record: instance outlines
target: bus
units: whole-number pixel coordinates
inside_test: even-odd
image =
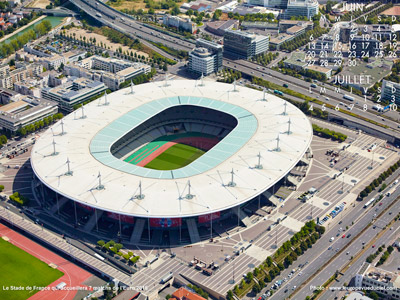
[[[364,204],[364,208],[366,208],[370,205],[375,201],[375,198],[373,198]]]
[[[346,94],[342,97],[345,99],[349,100],[350,101],[354,101],[354,97],[350,96]]]
[[[282,96],[283,96],[283,93],[282,92],[278,90],[274,90],[274,93],[279,95]]]
[[[171,272],[165,276],[161,279],[161,284],[165,284],[166,283],[171,279],[172,279],[173,275],[173,273]]]

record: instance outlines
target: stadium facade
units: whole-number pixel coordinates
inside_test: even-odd
[[[176,80],[165,82],[154,82],[126,88],[105,96],[75,111],[53,126],[38,139],[32,151],[31,164],[37,180],[36,189],[46,207],[54,214],[60,215],[82,230],[114,235],[133,244],[142,243],[160,244],[167,233],[170,244],[177,244],[186,239],[192,243],[199,242],[207,229],[211,234],[226,222],[232,222],[232,216],[246,225],[246,215],[242,208],[262,195],[288,174],[297,164],[309,148],[312,137],[312,127],[305,115],[293,105],[271,94],[235,85],[207,81]]]

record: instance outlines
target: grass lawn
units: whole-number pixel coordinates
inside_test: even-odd
[[[20,286],[24,287],[31,286],[45,287],[61,277],[64,273],[56,269],[51,268],[45,263],[8,242],[7,242],[0,238],[0,264],[1,268],[0,277],[0,281],[2,288],[0,291],[0,299],[15,300],[24,300],[30,297],[40,290],[29,291],[25,290],[12,291],[10,290],[3,290],[3,287]]]
[[[176,144],[165,151],[161,154],[155,158],[144,167],[159,170],[172,170],[180,168],[185,166],[189,164],[205,153],[205,151],[199,149],[188,145],[180,144]]]

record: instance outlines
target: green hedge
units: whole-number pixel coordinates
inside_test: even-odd
[[[30,199],[22,195],[18,192],[14,192],[9,198],[13,201],[20,205],[24,206],[28,204]]]
[[[363,191],[361,191],[358,197],[362,200],[364,198],[374,190],[379,187],[379,185],[395,171],[399,168],[400,164],[400,160],[399,160],[385,171],[382,173],[367,186]]]
[[[323,137],[333,139],[331,140],[343,142],[347,139],[347,135],[343,134],[342,133],[333,131],[326,128],[319,127],[318,125],[314,124],[312,124],[314,134],[317,134]]]

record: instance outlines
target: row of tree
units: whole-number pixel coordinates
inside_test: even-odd
[[[135,77],[131,80],[128,80],[120,84],[119,88],[121,89],[130,85],[132,81],[134,85],[136,85],[144,83],[149,82],[154,75],[156,74],[156,70],[152,68],[151,72],[150,72],[146,74],[142,74],[138,76]]]
[[[52,28],[51,23],[47,20],[45,20],[40,23],[34,26],[33,29],[28,31],[23,34],[13,38],[11,40],[9,43],[2,43],[0,47],[0,54],[2,57],[6,57],[14,53],[20,49],[30,41],[38,38],[48,33]]]
[[[260,65],[266,66],[279,56],[279,53],[277,52],[267,52],[260,54],[251,58],[250,60],[257,63],[258,64],[262,64]]]
[[[295,97],[305,100],[304,102],[295,101],[290,98],[283,96],[283,98],[291,103],[300,109],[304,113],[307,115],[310,115],[317,118],[326,120],[328,117],[328,113],[325,109],[324,111],[319,108],[314,107],[309,105],[309,101],[317,100],[305,95],[300,93],[270,82],[257,77],[252,77],[252,81],[253,83],[267,88],[273,90],[278,90]]]
[[[318,26],[314,26],[314,29],[313,29],[302,34],[290,41],[283,43],[280,47],[281,50],[287,50],[291,52],[311,42],[329,31],[329,29],[322,28]]]
[[[55,122],[63,117],[63,113],[57,113],[55,114],[47,117],[42,120],[38,121],[34,123],[21,128],[17,130],[16,135],[22,137],[34,132],[47,126]]]
[[[304,225],[299,232],[293,235],[291,239],[285,242],[272,256],[268,256],[264,262],[259,267],[254,269],[252,273],[250,271],[241,281],[239,285],[235,285],[234,289],[227,292],[227,300],[234,300],[234,293],[240,298],[251,288],[254,293],[259,293],[266,284],[274,280],[284,269],[289,267],[297,258],[310,248],[321,236],[325,232],[325,228],[316,224],[313,219]],[[257,277],[257,281],[253,279]]]
[[[390,245],[387,249],[382,255],[376,265],[377,266],[379,266],[383,264],[389,257],[392,252],[393,252],[394,248]]]
[[[219,76],[223,77],[216,80],[219,82],[232,83],[236,80],[240,80],[238,79],[242,78],[242,73],[239,71],[231,69],[225,69],[225,68],[219,72]]]
[[[115,241],[111,240],[108,242],[106,244],[104,240],[99,240],[97,243],[98,246],[102,251],[107,252],[112,256],[117,255],[121,257],[127,262],[134,264],[140,259],[140,256],[135,256],[133,252],[132,251],[128,251],[128,252],[124,254],[121,250],[123,248],[123,244],[119,243],[115,243]]]
[[[321,136],[325,138],[329,138],[335,141],[343,142],[347,139],[347,135],[346,135],[342,133],[338,132],[325,128],[319,127],[318,125],[314,124],[312,124],[314,134]]]
[[[398,161],[387,169],[387,170],[380,174],[380,176],[374,179],[364,190],[360,192],[359,197],[361,200],[366,197],[374,190],[386,179],[394,172],[399,168],[400,164],[400,160]]]

